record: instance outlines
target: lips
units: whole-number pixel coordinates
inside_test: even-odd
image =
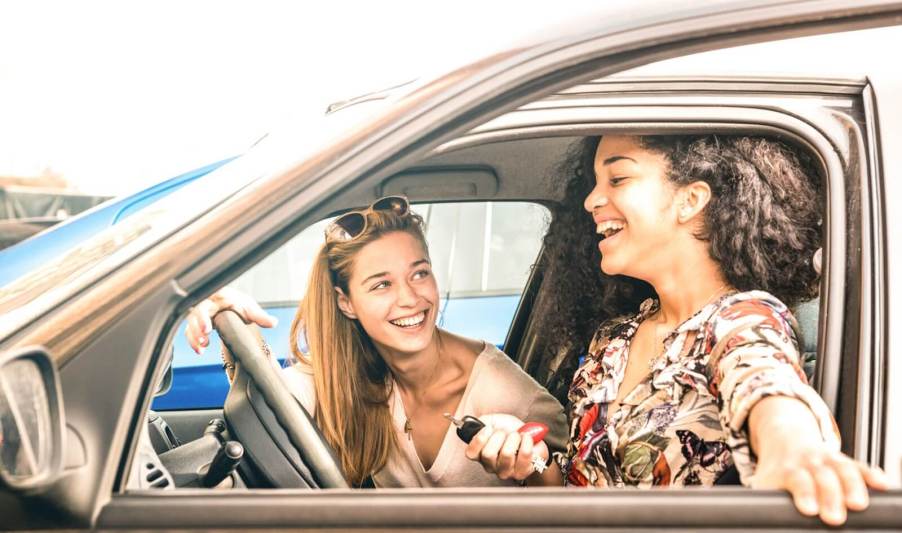
[[[396,326],[407,329],[415,328],[421,325],[425,321],[426,315],[426,311],[422,311],[416,314],[407,317],[403,317],[388,321]]]
[[[596,227],[596,233],[602,236],[603,239],[609,238],[625,228],[626,224],[624,220],[620,219],[607,219],[598,223]]]

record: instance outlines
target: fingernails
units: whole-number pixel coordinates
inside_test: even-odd
[[[862,510],[866,508],[868,504],[868,495],[863,492],[857,491],[849,495],[847,502],[849,507],[855,510]]]
[[[810,497],[803,497],[798,500],[798,506],[800,511],[804,514],[810,516],[816,515],[818,512],[818,508],[817,503],[815,499]]]
[[[824,511],[822,515],[824,521],[830,524],[838,525],[844,523],[846,519],[846,514],[844,509],[840,508],[836,508],[830,509]]]
[[[198,337],[198,342],[201,346],[205,346],[207,342],[207,339],[204,337],[200,337],[199,339]]]

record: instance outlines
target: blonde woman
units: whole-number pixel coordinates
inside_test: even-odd
[[[562,405],[492,344],[455,335],[435,326],[440,301],[420,217],[410,211],[406,197],[386,197],[364,210],[351,212],[340,217],[326,229],[326,241],[315,259],[306,294],[291,325],[291,351],[299,363],[286,370],[287,381],[338,456],[349,483],[359,486],[371,476],[377,487],[497,486],[518,483],[491,474],[465,457],[465,446],[443,413],[478,416],[488,413],[505,413],[523,420],[545,423],[551,429],[540,449],[563,450],[567,431]],[[196,307],[189,319],[188,341],[197,352],[207,345],[211,317],[226,307],[235,310],[247,320],[268,328],[274,322],[253,300],[232,290],[223,290]],[[531,443],[525,439],[521,452],[531,454]],[[306,338],[306,354],[297,345],[300,337]]]

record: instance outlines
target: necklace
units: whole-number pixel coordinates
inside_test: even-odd
[[[664,348],[665,337],[660,335],[661,326],[657,320],[653,320],[654,324],[654,330],[652,342],[654,343],[651,351],[652,355],[648,362],[648,368],[650,371],[654,370],[655,365],[659,358],[659,354],[658,351]],[[717,296],[721,295],[723,290],[729,286],[729,283],[724,283],[712,292],[710,296],[706,300],[700,307],[699,311],[714,301]],[[660,316],[662,313],[659,300],[659,310],[655,313]]]
[[[435,380],[435,374],[439,369],[438,367],[443,355],[443,350],[441,334],[439,329],[436,329],[437,351],[437,355],[436,364],[430,379]],[[403,404],[403,398],[402,400],[402,408],[404,408],[405,420],[403,428],[404,433],[407,435],[408,440],[412,440],[412,434],[413,428],[411,420],[412,419],[411,415],[407,414],[407,408]]]

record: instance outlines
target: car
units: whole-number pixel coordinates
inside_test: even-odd
[[[834,413],[846,454],[887,470],[894,488],[872,495],[869,510],[849,515],[850,530],[892,530],[902,528],[902,448],[900,343],[892,333],[902,327],[902,248],[890,232],[900,226],[902,157],[893,149],[902,141],[902,77],[894,65],[871,51],[902,44],[902,2],[732,1],[682,7],[660,2],[639,13],[630,5],[603,5],[595,17],[584,17],[442,76],[402,86],[264,139],[245,154],[42,265],[41,269],[0,289],[0,383],[6,384],[0,418],[6,438],[0,458],[0,508],[6,529],[379,529],[485,530],[816,529],[823,525],[796,512],[787,493],[723,487],[661,491],[461,488],[444,490],[348,488],[309,416],[287,394],[272,366],[250,357],[246,374],[232,386],[223,408],[150,410],[154,398],[180,379],[169,370],[174,345],[182,341],[179,326],[192,306],[225,284],[239,285],[258,296],[298,295],[285,265],[304,269],[290,251],[309,248],[324,220],[388,194],[404,193],[422,210],[449,213],[469,208],[491,214],[492,225],[467,217],[477,230],[523,223],[515,207],[529,204],[537,214],[561,201],[562,192],[547,180],[575,140],[609,132],[748,133],[779,137],[811,153],[825,179],[822,284],[813,319],[803,324],[803,339],[816,356],[813,385]],[[482,295],[492,276],[521,279],[503,345],[509,356],[542,382],[550,362],[537,335],[542,318],[531,313],[535,300],[555,287],[543,283],[540,232],[511,232],[509,238],[480,240],[491,265],[471,260]],[[222,435],[240,441],[247,453],[223,487],[203,488],[231,451]],[[225,340],[241,346],[245,326],[222,313],[216,321]],[[429,228],[454,229],[449,220],[433,219]],[[805,61],[779,73],[779,67],[800,56]],[[26,425],[19,405],[35,414]],[[510,253],[521,245],[531,261]]]
[[[213,171],[234,158],[230,157],[198,168],[160,182],[132,194],[113,198],[94,206],[63,222],[54,219],[51,223],[43,222],[43,227],[49,228],[42,231],[33,231],[27,235],[31,238],[11,243],[8,248],[0,249],[0,287],[8,284],[40,267],[43,263],[64,253],[81,242],[95,235],[102,230],[127,218],[157,200],[164,197],[196,179]]]

